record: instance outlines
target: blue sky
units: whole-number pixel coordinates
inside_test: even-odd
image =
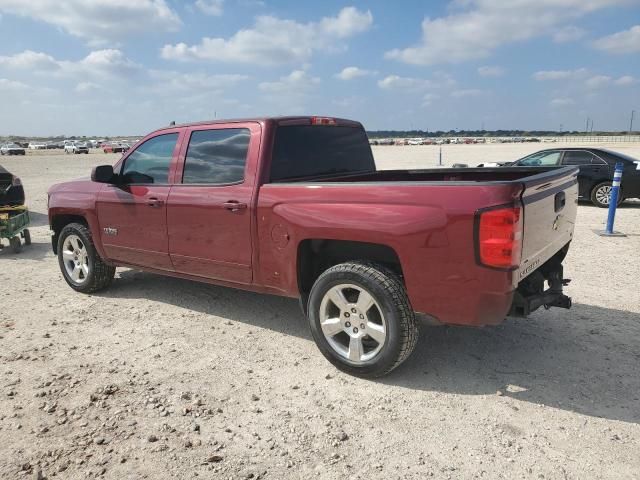
[[[321,2],[258,0],[0,0],[0,134],[45,135],[93,135],[142,134],[175,120],[179,122],[264,115],[313,114],[340,116],[361,120],[368,129],[541,129],[584,130],[587,116],[593,120],[595,130],[628,130],[631,109],[640,110],[640,0],[516,0],[388,1],[350,2],[327,0]]]

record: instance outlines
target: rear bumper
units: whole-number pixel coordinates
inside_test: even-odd
[[[572,299],[563,293],[563,287],[569,284],[570,280],[564,278],[562,262],[569,246],[567,246],[520,283],[514,294],[513,301],[509,313],[510,316],[521,317],[526,317],[531,313],[542,306],[546,308],[555,307],[569,309],[572,305]],[[548,284],[549,288],[545,289],[545,282]]]
[[[425,312],[419,311],[443,324],[470,326],[482,326],[497,325],[503,322],[507,316],[526,317],[542,306],[546,307],[571,308],[571,298],[563,294],[563,288],[571,280],[564,279],[562,263],[568,250],[568,244],[551,258],[521,281],[514,290],[511,284],[511,272],[492,271],[493,281],[470,288],[464,285],[459,285],[455,299],[449,294],[447,299]],[[450,292],[454,286],[450,285],[446,291]],[[550,287],[545,289],[545,282]]]

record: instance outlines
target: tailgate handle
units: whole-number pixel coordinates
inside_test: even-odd
[[[554,204],[554,210],[556,213],[563,209],[566,203],[566,196],[564,191],[560,192],[555,195]]]

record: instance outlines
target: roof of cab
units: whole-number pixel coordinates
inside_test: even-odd
[[[262,117],[227,119],[219,119],[202,121],[171,125],[157,129],[155,132],[170,129],[208,125],[213,125],[235,123],[259,123],[274,122],[278,124],[284,123],[289,124],[302,123],[307,121],[311,124],[311,119],[315,117],[330,118],[336,121],[338,125],[360,127],[362,127],[361,123],[353,120],[334,117],[330,117],[315,115],[309,115],[307,116],[294,116]]]

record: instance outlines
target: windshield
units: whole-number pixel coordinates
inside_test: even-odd
[[[375,164],[366,133],[362,128],[342,126],[303,125],[281,126],[276,131],[271,170],[271,182],[287,181],[287,180],[328,176],[335,174],[362,173],[375,171]]]

